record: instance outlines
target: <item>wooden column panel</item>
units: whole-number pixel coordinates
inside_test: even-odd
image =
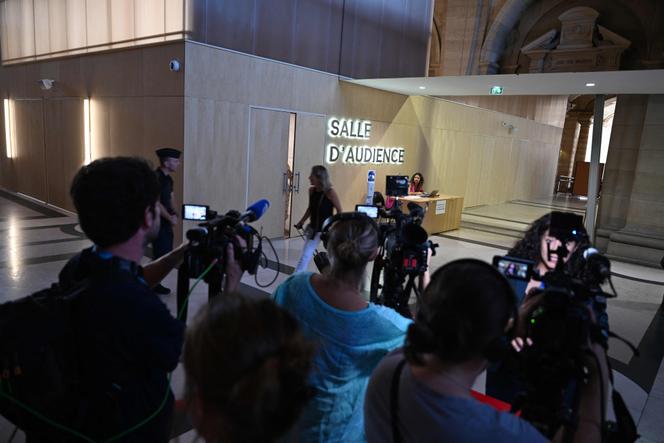
[[[15,130],[15,138],[13,142],[14,152],[13,160],[17,173],[16,179],[17,191],[41,200],[47,201],[45,165],[44,136],[43,105],[42,100],[13,100],[13,118]]]
[[[78,170],[84,163],[84,118],[83,99],[74,98],[68,99],[44,100],[45,136],[44,142],[46,163],[47,202],[56,206],[73,211],[74,209],[69,193],[72,179]]]

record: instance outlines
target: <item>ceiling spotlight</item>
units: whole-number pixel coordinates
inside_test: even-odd
[[[419,86],[420,91],[421,90],[425,90],[427,88],[424,86]]]
[[[587,87],[593,87],[597,85],[593,82],[589,82],[584,85]]]

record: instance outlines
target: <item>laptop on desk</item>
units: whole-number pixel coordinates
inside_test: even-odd
[[[436,189],[437,190],[433,190],[430,192],[423,194],[422,197],[433,198],[438,196],[439,195],[439,191]]]

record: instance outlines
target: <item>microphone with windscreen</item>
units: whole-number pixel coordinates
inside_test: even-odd
[[[257,201],[248,207],[244,213],[240,214],[239,219],[240,222],[252,222],[257,220],[261,218],[268,209],[270,205],[269,201],[266,199],[262,199]]]

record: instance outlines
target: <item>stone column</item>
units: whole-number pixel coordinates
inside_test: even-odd
[[[664,177],[664,95],[629,95],[618,97],[600,202],[596,243],[608,256],[622,260],[657,267],[664,253]]]

